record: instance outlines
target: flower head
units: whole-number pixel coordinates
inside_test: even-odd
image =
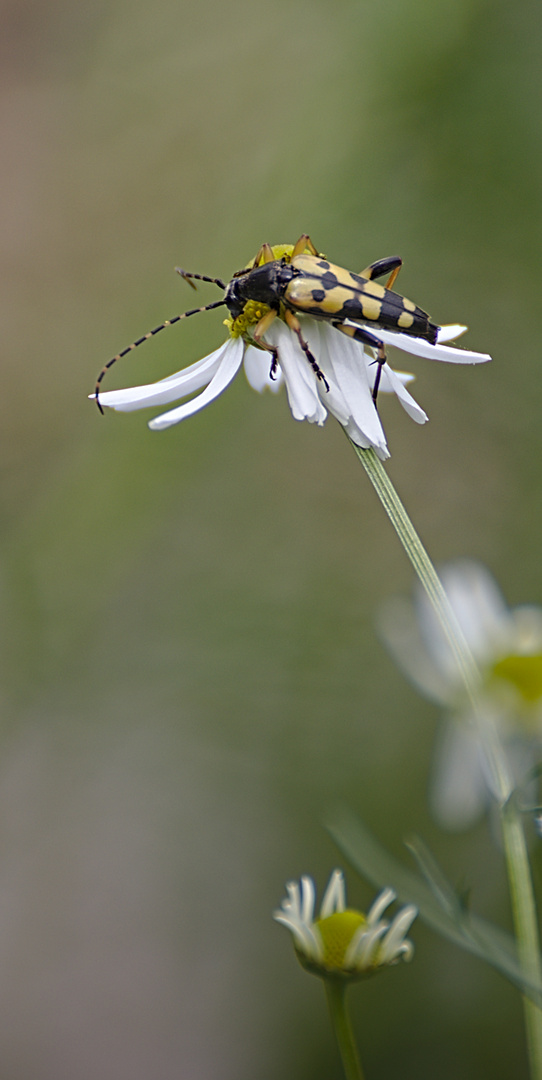
[[[460,560],[442,567],[441,578],[452,608],[482,675],[482,707],[498,727],[507,749],[511,767],[518,782],[525,776],[542,741],[542,608],[528,604],[509,610],[494,578],[482,564],[468,560]],[[384,638],[401,669],[423,694],[445,709],[448,718],[437,746],[431,796],[433,810],[442,824],[450,828],[466,827],[475,820],[487,805],[490,793],[490,776],[459,671],[441,627],[425,595],[420,590],[413,604],[397,598],[384,606],[380,618],[380,625]]]
[[[400,910],[391,924],[380,917],[396,897],[391,888],[384,889],[374,902],[367,915],[346,907],[344,878],[342,872],[336,868],[332,874],[322,902],[319,918],[314,918],[315,888],[312,879],[305,875],[299,883],[291,882],[286,885],[288,895],[274,914],[274,918],[293,933],[295,950],[302,965],[318,976],[355,980],[375,972],[380,968],[398,963],[400,959],[409,961],[413,954],[413,944],[405,937],[417,913],[416,907],[409,905]]]
[[[265,304],[249,299],[239,314],[225,321],[230,336],[224,344],[203,359],[156,383],[123,390],[100,392],[100,404],[121,411],[130,411],[146,407],[169,404],[197,391],[199,395],[151,420],[148,426],[154,430],[162,430],[185,419],[209,404],[227,388],[243,364],[249,384],[261,393],[266,388],[275,392],[285,385],[291,412],[295,419],[323,425],[329,412],[338,420],[354,443],[365,448],[372,446],[382,460],[389,456],[386,439],[372,393],[378,367],[374,351],[332,326],[329,321],[296,311],[296,317],[307,349],[302,348],[299,336],[287,325],[285,309],[281,306],[278,315],[265,331],[265,350],[254,341],[254,330],[271,309]],[[384,343],[414,355],[447,362],[475,364],[489,360],[489,355],[454,348],[444,344],[459,336],[466,328],[458,325],[440,328],[435,344],[401,332],[383,329],[375,323],[366,327]],[[405,387],[414,376],[396,372],[386,363],[382,365],[379,392],[396,394],[408,414],[418,423],[426,423],[427,417]],[[274,259],[289,259],[294,249],[290,244],[269,249]],[[359,324],[346,319],[344,327],[356,328]],[[316,361],[316,368],[309,360],[308,351]],[[226,297],[234,281],[226,289]]]

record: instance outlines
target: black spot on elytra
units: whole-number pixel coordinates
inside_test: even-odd
[[[320,269],[325,270],[329,269],[330,264],[328,261],[324,260],[320,260],[317,264]]]
[[[358,320],[364,318],[362,306],[358,300],[354,298],[350,298],[345,301],[342,307],[341,312],[341,317],[356,319]]]
[[[353,282],[358,286],[363,286],[367,284],[368,279],[361,276],[349,270],[349,275]]]
[[[332,272],[330,271],[323,274],[321,278],[321,284],[323,289],[327,291],[332,289],[338,285],[339,283],[337,276]]]
[[[311,291],[311,295],[314,300],[319,303],[323,302],[326,294],[324,289],[314,289]]]

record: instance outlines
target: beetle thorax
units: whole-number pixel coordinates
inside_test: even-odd
[[[255,301],[266,305],[271,308],[278,310],[285,291],[295,272],[291,266],[283,260],[276,260],[250,270],[231,280],[227,287],[225,296],[226,304],[234,319],[240,315],[247,301]]]

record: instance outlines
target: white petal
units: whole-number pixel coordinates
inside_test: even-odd
[[[301,916],[304,923],[308,925],[312,924],[314,917],[315,889],[312,879],[305,874],[301,879],[301,893],[302,897]]]
[[[357,970],[363,970],[369,967],[374,960],[377,949],[381,939],[388,929],[388,924],[385,922],[365,931],[358,939],[356,934],[345,953],[345,964],[348,959],[348,964],[354,964]],[[355,950],[353,947],[355,942]]]
[[[439,361],[464,364],[474,364],[486,362],[492,360],[490,355],[437,344],[433,345],[421,338],[410,336],[402,333],[385,330],[379,326],[371,328],[367,323],[367,328],[386,344],[396,347],[411,354]]]
[[[321,324],[320,329],[321,350],[320,355],[322,366],[330,384],[330,392],[324,396],[329,409],[345,427],[349,424],[354,424],[363,439],[359,445],[372,447],[387,454],[387,445],[380,418],[374,404],[366,365],[363,347],[358,343],[327,324]]]
[[[367,926],[374,926],[379,920],[384,911],[396,898],[396,892],[390,887],[386,887],[379,895],[374,902],[369,911],[367,917]]]
[[[483,665],[496,659],[509,646],[511,634],[511,617],[496,581],[484,565],[473,560],[461,559],[444,565],[440,571],[441,579],[451,605],[475,658]],[[424,594],[419,592],[417,601],[421,628],[428,650],[441,669],[453,674],[457,669],[439,622]]]
[[[209,404],[225,390],[235,376],[242,362],[244,350],[244,342],[240,339],[230,339],[223,351],[219,367],[210,383],[202,393],[188,402],[150,421],[149,426],[152,430],[162,430],[185,419]]]
[[[412,905],[408,905],[400,911],[394,920],[387,934],[382,943],[382,947],[379,959],[381,963],[391,963],[394,959],[398,959],[401,954],[405,952],[410,952],[408,945],[406,951],[403,946],[406,945],[404,937],[417,915],[417,908]]]
[[[467,723],[454,720],[442,726],[435,745],[429,799],[434,817],[443,828],[454,831],[466,829],[473,825],[485,810],[489,798],[477,733]]]
[[[379,388],[379,393],[395,393],[395,381],[392,386],[392,382],[388,377],[387,372],[389,369],[389,365],[383,365]],[[403,386],[415,380],[415,375],[399,371],[394,369],[395,376],[399,379]],[[374,385],[378,364],[370,361],[368,370],[371,389]]]
[[[406,412],[416,423],[421,424],[427,422],[428,418],[424,411],[406,389],[401,380],[387,363],[384,367],[385,374],[392,388]]]
[[[343,964],[344,968],[362,970],[363,965],[360,961],[360,955],[365,955],[367,951],[372,945],[373,941],[378,940],[378,936],[375,937],[375,929],[367,930],[365,923],[354,933],[345,951]]]
[[[303,923],[297,921],[280,910],[273,913],[274,919],[288,928],[294,936],[297,945],[301,952],[311,960],[318,961],[322,959],[323,950],[319,937],[317,937],[315,930]]]
[[[440,705],[450,704],[455,694],[455,681],[450,685],[448,666],[443,672],[440,666],[435,664],[433,657],[429,655],[425,640],[422,636],[414,606],[407,598],[393,597],[381,605],[377,618],[378,631],[396,663],[405,675],[418,689],[423,695]]]
[[[282,901],[282,907],[294,914],[298,921],[301,921],[301,898],[300,887],[298,883],[294,881],[287,883],[286,887],[288,895],[288,898]]]
[[[274,393],[279,391],[284,381],[282,370],[278,368],[275,379],[270,378],[271,358],[269,353],[253,346],[246,347],[244,358],[244,367],[247,380],[252,388],[260,393],[267,389]]]
[[[230,346],[230,341],[227,341],[211,354],[197,362],[166,378],[151,384],[130,388],[103,392],[99,394],[100,404],[121,411],[132,411],[140,408],[169,403],[197,390],[209,383],[219,367],[224,353]]]
[[[335,869],[332,874],[322,901],[320,914],[320,918],[324,919],[337,912],[343,912],[346,906],[345,887],[344,878],[341,869]]]
[[[289,403],[292,414],[296,420],[305,420],[322,425],[327,417],[327,411],[321,403],[316,385],[317,379],[293,334],[280,319],[276,319],[266,334],[266,341],[276,346],[279,350],[279,361],[285,380]]]
[[[467,331],[468,327],[460,324],[451,324],[441,327],[438,332],[437,339],[439,344],[454,340],[463,335]]]
[[[367,449],[371,445],[365,437],[363,433],[353,421],[349,421],[347,424],[343,425],[346,433],[353,443],[363,449]],[[374,450],[378,458],[382,461],[389,459],[391,455],[387,447],[381,448],[374,446]]]

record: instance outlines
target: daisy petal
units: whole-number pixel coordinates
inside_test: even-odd
[[[297,420],[303,420],[322,425],[327,417],[327,411],[321,402],[318,394],[316,376],[305,359],[293,334],[281,321],[277,318],[266,335],[266,341],[276,346],[279,350],[280,364],[285,380],[289,404],[293,417]]]
[[[218,349],[201,360],[164,379],[154,383],[131,388],[101,392],[98,397],[101,404],[119,411],[131,411],[141,408],[164,404],[174,401],[199,389],[207,384],[219,368],[223,355],[230,343],[226,342]],[[96,398],[94,393],[90,398]]]
[[[488,791],[482,764],[482,753],[475,730],[466,723],[462,724],[449,722],[442,725],[434,748],[432,773],[429,796],[430,805],[434,816],[442,828],[452,831],[461,831],[470,827],[479,818],[489,802]]]
[[[388,457],[386,440],[379,416],[373,402],[363,347],[334,328],[324,324],[320,326],[320,359],[325,373],[329,373],[330,390],[325,399],[329,409],[346,428],[350,436],[349,426],[355,426],[359,437],[352,440],[363,447],[371,446]],[[338,389],[341,397],[336,397]]]
[[[437,338],[438,343],[440,344],[455,340],[464,334],[469,328],[460,324],[449,324],[451,325],[446,325],[439,328]]]
[[[265,389],[269,389],[272,393],[277,393],[280,389],[284,381],[284,378],[280,367],[277,371],[275,380],[270,378],[270,357],[268,353],[249,345],[246,350],[244,358],[244,366],[245,374],[250,386],[258,392],[262,393]]]
[[[320,918],[324,919],[335,913],[344,911],[346,906],[345,897],[345,887],[344,878],[341,870],[335,869],[332,874],[324,895],[322,902],[320,914]]]
[[[428,418],[426,413],[421,408],[407,390],[402,381],[388,364],[385,364],[384,371],[388,381],[403,407],[408,414],[416,423],[421,424],[427,422]]]
[[[386,887],[379,895],[373,903],[367,915],[367,926],[375,926],[379,921],[381,916],[385,910],[396,898],[396,892],[390,887]]]
[[[153,430],[162,430],[185,419],[209,404],[223,392],[234,378],[242,362],[244,350],[244,342],[240,339],[230,339],[223,349],[219,366],[215,374],[204,391],[190,401],[151,420],[148,426]]]
[[[315,888],[312,879],[307,875],[301,877],[301,893],[302,897],[301,916],[303,922],[308,924],[312,923],[314,916]]]
[[[438,344],[433,345],[421,338],[415,337],[400,333],[373,327],[371,332],[375,334],[386,344],[393,346],[411,354],[433,360],[452,363],[469,364],[485,363],[491,360],[491,355],[475,352]]]
[[[379,386],[379,393],[394,393],[395,389],[387,375],[387,364],[382,369],[381,379]],[[411,382],[415,381],[415,377],[413,374],[394,370],[394,374],[404,386]],[[374,385],[377,367],[375,363],[369,363],[369,374],[371,389]]]

